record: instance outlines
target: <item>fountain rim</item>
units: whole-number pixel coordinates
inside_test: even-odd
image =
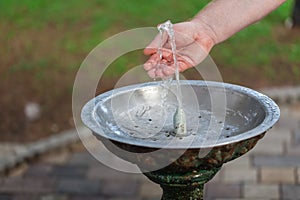
[[[253,138],[264,133],[273,127],[274,124],[279,120],[280,116],[280,110],[278,106],[272,99],[265,95],[259,92],[249,88],[242,86],[228,83],[211,81],[193,80],[180,80],[180,85],[193,85],[213,87],[222,87],[226,89],[230,89],[241,94],[244,94],[257,100],[263,108],[266,115],[263,121],[259,125],[252,129],[241,133],[235,136],[218,140],[218,142],[214,144],[204,144],[198,146],[193,143],[188,148],[189,149],[212,148],[235,143],[243,141],[248,139]],[[81,113],[81,119],[84,125],[91,129],[96,136],[100,136],[107,139],[118,142],[126,144],[148,148],[152,148],[179,149],[187,149],[187,147],[183,145],[169,146],[155,145],[155,142],[144,141],[140,139],[139,143],[136,142],[137,138],[130,139],[125,137],[118,137],[117,134],[106,134],[98,124],[95,119],[94,112],[95,108],[100,102],[104,102],[117,92],[118,96],[121,93],[152,86],[157,86],[160,82],[156,80],[155,82],[141,83],[122,87],[110,90],[99,95],[93,98],[86,103],[83,107]],[[267,100],[268,104],[265,103]]]

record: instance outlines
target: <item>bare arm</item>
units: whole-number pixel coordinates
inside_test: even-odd
[[[210,33],[213,40],[215,44],[219,43],[227,39],[231,36],[249,25],[254,23],[258,21],[285,2],[287,0],[215,0],[209,4],[202,10],[196,15],[192,21],[204,24],[210,28],[212,32]]]

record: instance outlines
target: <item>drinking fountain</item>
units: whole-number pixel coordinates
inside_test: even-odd
[[[240,86],[226,83],[194,80],[179,81],[182,94],[182,102],[186,117],[187,136],[177,136],[173,126],[173,117],[177,107],[176,88],[175,83],[166,88],[159,82],[152,82],[121,87],[101,94],[90,100],[83,108],[81,114],[82,121],[105,146],[109,150],[117,156],[138,166],[145,176],[155,183],[159,184],[163,190],[162,200],[198,200],[203,199],[203,192],[204,184],[213,178],[221,168],[223,164],[239,157],[250,151],[272,126],[278,121],[280,114],[278,106],[268,97],[254,90]]]

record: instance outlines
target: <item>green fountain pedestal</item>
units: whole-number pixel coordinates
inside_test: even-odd
[[[214,168],[209,170],[202,170],[179,174],[166,174],[160,171],[144,173],[150,180],[160,185],[163,190],[162,200],[203,200],[203,194],[204,184],[213,178],[220,168]]]

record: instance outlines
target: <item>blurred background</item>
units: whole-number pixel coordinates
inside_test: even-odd
[[[70,1],[52,0],[37,1],[33,0],[0,0],[0,91],[1,95],[0,100],[1,109],[0,114],[0,141],[26,142],[35,140],[73,127],[71,104],[72,87],[76,73],[82,62],[89,52],[100,42],[113,35],[132,28],[154,26],[169,19],[174,23],[190,19],[205,5],[210,1],[206,0],[191,0],[187,2],[172,0],[167,1],[161,0],[144,1],[134,0],[129,1],[125,0],[112,1],[108,0],[91,0],[87,1],[75,0]],[[223,43],[213,48],[211,55],[222,74],[224,81],[247,86],[256,89],[264,87],[295,85],[300,84],[300,30],[286,28],[284,21],[291,16],[293,1],[289,1],[261,21],[242,31]],[[126,54],[112,63],[110,69],[105,72],[103,91],[112,88],[116,80],[129,69],[144,62],[146,59],[141,50]],[[185,75],[192,78],[192,71],[186,71]]]

